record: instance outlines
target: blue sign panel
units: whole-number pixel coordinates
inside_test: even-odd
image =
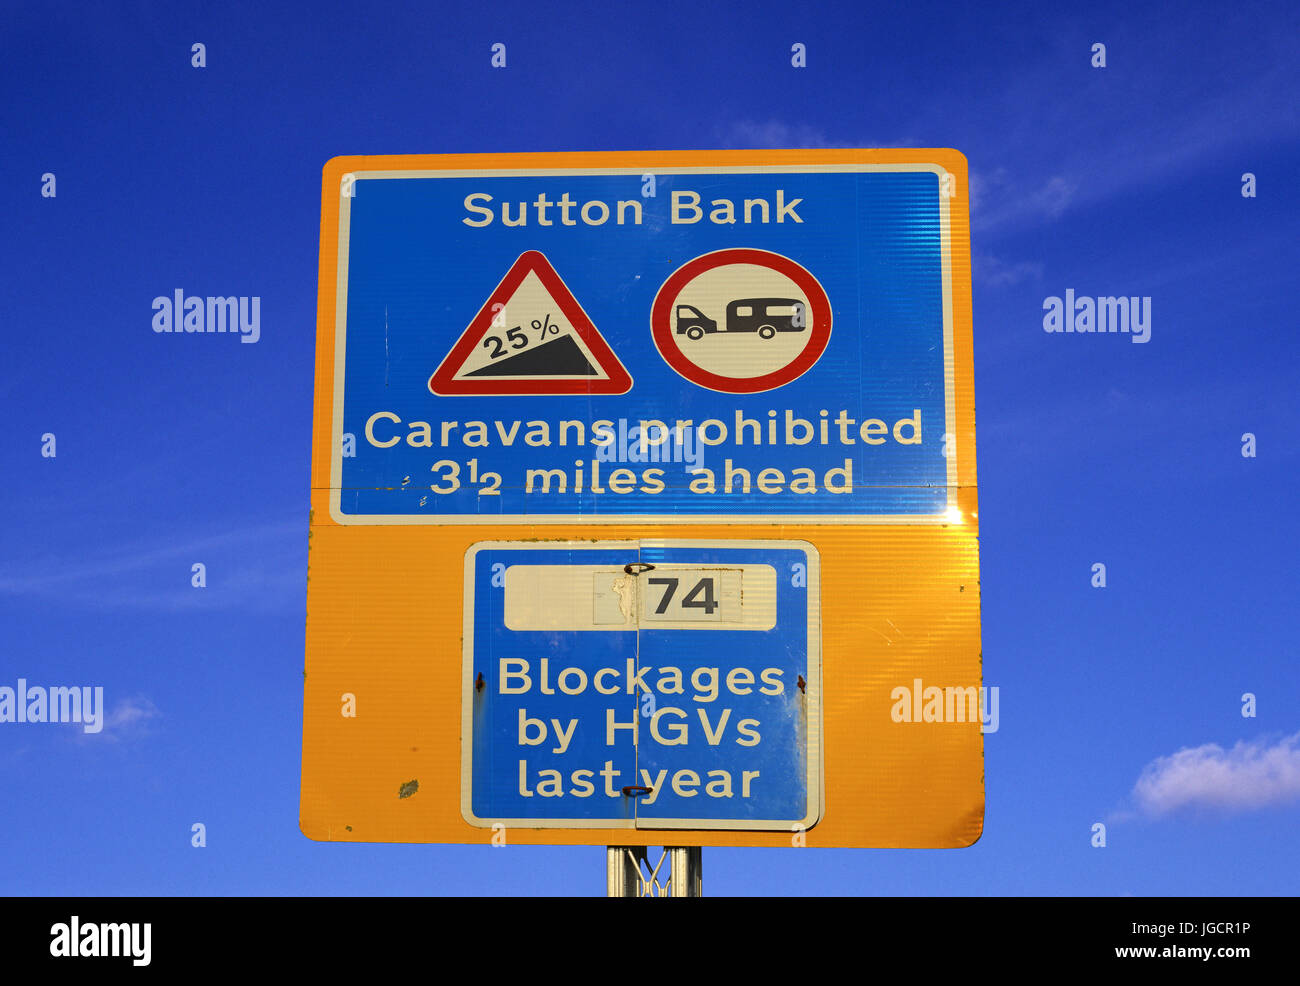
[[[782,829],[810,828],[821,814],[820,645],[817,552],[804,542],[629,541],[625,542],[484,542],[467,555],[462,754],[462,814],[469,823],[486,827],[499,823],[529,827]]]
[[[873,165],[692,170],[519,173],[446,171],[355,173],[341,205],[332,513],[339,523],[473,523],[656,520],[858,523],[940,520],[950,506],[955,483],[952,333],[946,173],[940,166]]]

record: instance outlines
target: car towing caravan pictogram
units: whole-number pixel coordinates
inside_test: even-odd
[[[686,263],[664,282],[653,303],[651,317],[652,336],[661,356],[682,377],[702,387],[725,393],[757,393],[784,386],[812,368],[828,345],[831,329],[831,304],[819,281],[802,265],[786,257],[758,249],[734,248],[703,255]],[[756,335],[761,342],[744,346],[731,337],[751,338]]]
[[[773,339],[778,332],[801,332],[806,328],[807,316],[803,301],[786,298],[749,298],[731,301],[727,306],[725,328],[721,328],[716,320],[711,319],[692,305],[678,305],[676,312],[676,332],[694,340],[702,339],[704,335],[718,332],[735,333],[757,333],[761,339]]]

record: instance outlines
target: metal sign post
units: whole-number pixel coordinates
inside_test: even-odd
[[[607,897],[639,897],[643,896],[702,897],[702,849],[698,847],[665,847],[659,860],[652,869],[649,865],[646,847],[609,846],[607,850]],[[669,875],[663,883],[659,881],[659,872],[666,860],[669,865]]]

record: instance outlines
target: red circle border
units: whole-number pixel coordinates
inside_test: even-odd
[[[730,248],[698,256],[682,266],[667,279],[656,294],[651,313],[652,338],[662,358],[683,378],[711,390],[738,394],[757,393],[777,388],[791,382],[812,368],[825,350],[830,338],[832,317],[829,299],[817,279],[802,265],[779,254],[752,248]],[[686,283],[708,270],[739,262],[772,268],[795,282],[809,300],[814,322],[810,341],[799,355],[787,366],[758,377],[736,378],[712,373],[690,362],[674,343],[671,330],[671,309]]]

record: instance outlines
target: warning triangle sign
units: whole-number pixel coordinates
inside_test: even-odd
[[[536,395],[623,394],[631,388],[632,379],[549,261],[538,251],[526,251],[514,263],[429,380],[429,390],[438,395]]]

